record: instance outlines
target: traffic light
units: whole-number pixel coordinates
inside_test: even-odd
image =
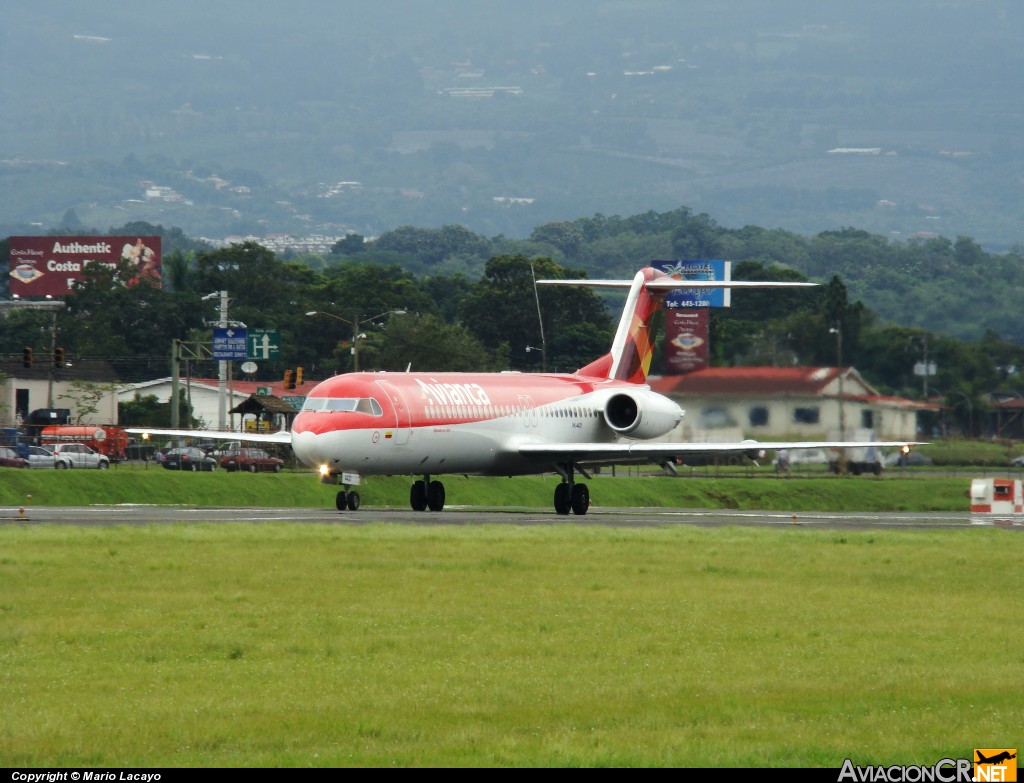
[[[31,368],[33,365],[33,348],[26,346],[23,350],[23,368]]]
[[[303,385],[303,369],[300,365],[296,370],[295,377],[295,385]]]
[[[284,385],[286,389],[295,389],[295,383],[293,379],[293,372],[290,368],[284,371]]]
[[[58,368],[63,367],[65,358],[65,352],[62,347],[58,347],[54,349],[53,359],[54,366]]]

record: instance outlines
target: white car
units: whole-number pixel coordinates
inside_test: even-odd
[[[28,450],[28,455],[29,467],[33,469],[51,469],[56,467],[56,460],[54,454],[50,451],[44,448],[37,446],[30,446]]]
[[[793,449],[788,451],[790,465],[800,465],[819,464],[824,465],[829,462],[828,454],[825,449],[817,448],[809,448],[807,449]],[[778,452],[773,462],[778,470]]]
[[[95,451],[85,444],[77,443],[62,443],[54,445],[52,449],[55,460],[54,467],[58,469],[83,468],[90,468],[107,469],[109,465],[109,458]]]

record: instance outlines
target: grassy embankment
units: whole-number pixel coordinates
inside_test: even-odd
[[[745,478],[742,471],[722,471],[721,477],[614,476],[598,475],[589,483],[595,507],[663,507],[756,509],[760,510],[967,511],[970,477],[953,477],[891,471],[883,477],[835,477],[825,474],[779,479],[766,471],[763,478]],[[0,469],[0,507],[106,504],[181,504],[193,506],[268,506],[333,508],[335,488],[321,485],[309,472],[272,474],[178,473],[152,467],[124,465],[105,471],[37,471]],[[448,506],[549,507],[558,477],[551,475],[540,477],[495,478],[444,476]],[[407,477],[375,478],[370,478],[358,489],[367,508],[407,508],[410,481]]]

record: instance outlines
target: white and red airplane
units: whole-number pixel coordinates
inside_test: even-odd
[[[651,321],[669,290],[704,288],[777,288],[810,286],[814,283],[682,280],[647,266],[631,280],[540,280],[540,284],[579,285],[628,289],[627,300],[609,353],[571,374],[384,372],[358,372],[334,376],[312,387],[289,432],[257,434],[134,428],[128,432],[289,443],[300,461],[319,470],[321,482],[343,486],[335,498],[338,510],[358,510],[360,496],[353,488],[365,475],[421,475],[411,486],[410,503],[414,510],[442,511],[445,503],[445,486],[434,477],[446,474],[509,476],[555,472],[563,478],[554,491],[555,513],[585,515],[590,505],[589,486],[576,481],[577,473],[589,479],[588,468],[599,465],[649,462],[669,470],[689,458],[742,453],[755,459],[767,450],[857,447],[864,443],[841,441],[690,443],[656,441],[679,425],[685,413],[675,402],[651,390],[646,382],[652,351]],[[887,448],[919,445],[911,441],[873,443]]]

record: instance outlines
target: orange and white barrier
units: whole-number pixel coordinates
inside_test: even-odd
[[[1011,525],[1016,524],[1024,524],[1024,495],[1021,479],[990,478],[988,479],[975,479],[971,481],[970,502],[971,520],[972,524]]]

